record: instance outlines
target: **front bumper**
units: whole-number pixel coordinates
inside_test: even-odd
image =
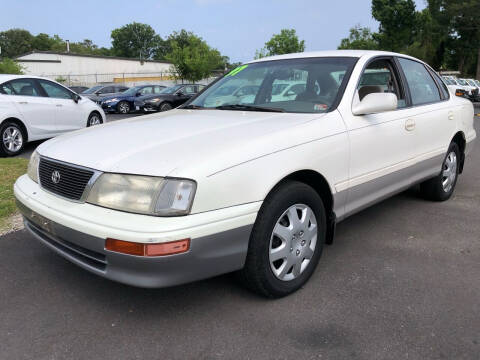
[[[156,238],[137,232],[127,231],[112,227],[111,215],[112,211],[87,204],[72,203],[45,192],[35,183],[28,178],[21,177],[15,185],[15,194],[18,208],[24,217],[26,229],[43,244],[73,263],[91,272],[111,280],[139,287],[164,287],[182,284],[238,270],[244,266],[250,234],[255,216],[238,216],[234,219],[226,219],[217,225],[218,232],[211,229],[205,232],[206,224],[172,231],[168,230],[163,235],[159,231]],[[105,241],[107,237],[130,241],[147,242],[164,242],[187,237],[191,237],[190,250],[182,254],[154,257],[143,257],[123,254],[105,250]],[[113,211],[122,217],[121,221],[133,228],[144,221],[166,223],[169,219],[177,222],[180,218],[158,218]],[[85,207],[81,213],[85,218],[92,217],[91,223],[85,223],[85,219],[76,219],[75,209]],[[91,212],[103,211],[101,230],[93,221],[100,215]],[[184,233],[178,237],[167,233]],[[188,216],[205,216],[206,213]],[[129,222],[123,216],[130,216]],[[120,231],[124,231],[125,236],[121,236]],[[229,227],[224,226],[231,220]],[[193,235],[185,236],[188,232]]]
[[[117,106],[118,102],[110,103],[103,103],[103,102],[100,104],[102,108],[105,112],[116,112],[117,110]]]

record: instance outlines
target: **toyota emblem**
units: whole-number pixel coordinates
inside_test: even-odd
[[[52,172],[51,179],[54,184],[58,184],[60,182],[61,176],[59,171],[55,170]]]

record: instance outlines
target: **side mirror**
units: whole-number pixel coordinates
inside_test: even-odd
[[[183,96],[184,95],[180,90],[178,93],[177,91],[177,96]]]
[[[81,100],[81,97],[77,94],[73,94],[73,100],[76,104],[77,103]]]
[[[96,93],[94,94],[98,96],[102,94],[102,92],[101,91],[96,91],[98,92],[94,92]]]
[[[137,97],[141,96],[141,92],[138,92],[135,94],[136,96]]]
[[[352,112],[355,115],[365,115],[378,113],[396,110],[398,106],[398,100],[396,94],[390,93],[370,93],[365,96],[362,101],[353,107]]]

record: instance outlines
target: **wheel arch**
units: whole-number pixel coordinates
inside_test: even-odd
[[[25,143],[27,143],[29,138],[29,134],[28,129],[24,122],[21,120],[15,117],[9,117],[0,122],[0,125],[8,121],[15,123],[24,131],[25,137]]]
[[[460,175],[463,171],[465,160],[466,139],[465,135],[463,131],[458,131],[454,136],[451,141],[451,143],[453,142],[457,144],[459,148],[461,155],[459,170]]]
[[[90,118],[92,114],[96,114],[102,119],[102,123],[105,123],[105,119],[106,120],[99,111],[94,109],[95,110],[91,110],[88,115],[87,120],[87,126],[88,128]]]
[[[269,192],[269,194],[286,181],[296,181],[304,183],[313,188],[319,195],[324,203],[325,210],[327,217],[327,234],[326,243],[331,245],[335,233],[336,217],[334,210],[334,199],[332,190],[329,183],[323,175],[314,170],[308,169],[296,171],[282,178]]]

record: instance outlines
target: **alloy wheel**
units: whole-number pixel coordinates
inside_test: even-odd
[[[129,113],[130,109],[130,107],[128,103],[124,102],[123,102],[119,104],[119,112],[123,114],[125,114]]]
[[[94,114],[90,117],[89,122],[89,126],[92,126],[101,124],[102,122],[99,116],[95,114]]]
[[[444,192],[449,193],[452,188],[455,182],[457,174],[457,157],[455,152],[451,151],[447,156],[444,163],[443,167],[442,176],[442,185]]]
[[[280,216],[275,225],[270,239],[269,254],[270,267],[273,273],[279,280],[286,281],[290,281],[296,279],[302,274],[309,264],[314,254],[317,241],[317,220],[313,211],[310,207],[304,204],[295,204],[290,207]]]
[[[17,127],[13,126],[8,126],[4,131],[2,136],[3,142],[3,144],[7,150],[13,153],[17,152],[22,148],[23,142],[23,136],[21,132]]]

